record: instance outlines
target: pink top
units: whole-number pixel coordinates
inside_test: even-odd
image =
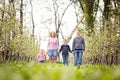
[[[47,48],[51,50],[57,50],[59,46],[58,41],[58,39],[56,38],[49,38],[48,43],[48,47]]]
[[[43,53],[39,53],[38,58],[37,56],[38,61],[46,60],[45,59],[45,54]]]

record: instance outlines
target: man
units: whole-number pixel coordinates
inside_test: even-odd
[[[72,50],[74,54],[74,66],[77,66],[82,64],[82,56],[83,52],[85,49],[85,43],[84,38],[80,35],[80,31],[77,30],[76,32],[77,36],[73,39]]]

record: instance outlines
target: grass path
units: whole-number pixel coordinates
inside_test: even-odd
[[[42,64],[31,62],[29,63],[17,63],[19,64],[12,63],[0,64],[0,80],[120,80],[120,66],[112,66],[110,67],[111,66],[101,65],[83,65],[79,67],[69,66],[64,66],[61,64],[52,64],[48,63]]]

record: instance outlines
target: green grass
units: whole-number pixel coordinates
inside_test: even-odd
[[[69,66],[65,66],[61,64],[51,64],[49,63],[41,64],[33,62],[29,62],[31,63],[21,63],[15,64],[17,63],[12,63],[0,64],[0,80],[120,80],[120,68],[119,68],[120,66],[114,66],[98,65],[83,65],[79,67]]]

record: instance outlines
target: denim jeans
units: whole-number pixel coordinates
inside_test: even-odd
[[[44,60],[38,62],[43,63],[46,61]]]
[[[77,66],[82,64],[82,57],[83,51],[81,50],[74,50],[74,66]]]
[[[57,50],[48,50],[48,56],[51,57],[57,57]]]
[[[63,63],[64,65],[68,65],[68,55],[63,55],[62,53]]]

